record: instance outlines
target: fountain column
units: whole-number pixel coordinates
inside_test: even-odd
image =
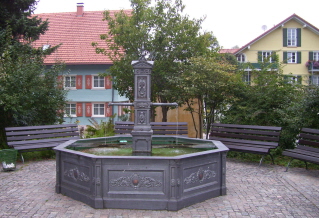
[[[151,113],[151,106],[172,106],[176,107],[179,105],[176,103],[151,103],[151,74],[154,63],[154,61],[148,61],[145,59],[145,55],[142,55],[138,61],[132,61],[132,66],[134,70],[134,103],[115,103],[113,102],[108,105],[113,105],[134,106],[134,125],[133,129],[131,133],[132,137],[132,149],[133,155],[150,156],[152,152],[152,146],[151,148],[153,131],[151,127],[150,121]]]
[[[132,64],[134,71],[134,85],[135,83],[134,92],[134,100],[133,104],[134,108],[134,127],[132,133],[132,150],[135,155],[151,155],[151,144],[153,132],[150,122],[151,112],[151,74],[154,62],[152,61],[148,61],[143,57],[138,61],[133,61]]]

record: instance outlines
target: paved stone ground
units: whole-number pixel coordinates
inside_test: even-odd
[[[288,172],[284,172],[286,168],[281,166],[265,165],[258,167],[256,163],[246,163],[231,159],[227,159],[227,195],[211,199],[205,201],[180,210],[176,212],[166,211],[131,210],[109,209],[94,209],[82,203],[60,194],[55,194],[55,161],[51,160],[25,163],[24,165],[18,164],[17,170],[12,172],[0,172],[0,218],[15,217],[39,217],[43,218],[64,217],[76,218],[87,217],[102,217],[117,218],[134,217],[138,218],[147,217],[237,217],[319,217],[319,170],[307,170],[303,168],[291,168]]]

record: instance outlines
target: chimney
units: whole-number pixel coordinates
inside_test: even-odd
[[[82,17],[84,12],[84,3],[77,3],[77,12],[76,16],[78,17]]]

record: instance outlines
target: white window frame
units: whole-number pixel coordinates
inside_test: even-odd
[[[262,62],[265,62],[268,58],[268,62],[271,63],[272,63],[273,59],[272,61],[272,51],[262,51]]]
[[[251,76],[250,71],[245,71],[243,77],[243,81],[248,84],[250,85],[251,83]]]
[[[236,58],[237,58],[237,61],[241,63],[245,63],[246,61],[246,55],[243,53],[239,54],[238,54]]]
[[[97,75],[92,75],[92,89],[105,89],[105,77]],[[95,81],[96,82],[97,80],[97,87],[96,85]],[[101,83],[102,81],[103,85],[102,87]]]
[[[76,89],[76,75],[65,75],[64,78],[64,87],[65,89],[74,90]],[[72,81],[72,78],[74,78],[74,81]],[[67,81],[68,77],[70,80]],[[75,84],[74,85],[74,86],[71,85]]]
[[[314,85],[319,86],[319,75],[311,75],[311,79],[310,84]]]
[[[298,57],[297,58],[298,53],[294,51],[291,51],[287,52],[287,63],[297,63]]]
[[[313,61],[319,61],[319,51],[313,51]]]
[[[76,112],[76,103],[72,102],[68,102],[67,104],[66,102],[64,113],[65,111],[65,117],[77,117]]]
[[[290,47],[297,47],[297,29],[295,28],[287,28],[287,46]]]
[[[294,75],[290,74],[288,75],[287,76],[287,83],[290,84],[299,84],[298,81],[298,77],[301,75]]]
[[[106,108],[105,107],[105,103],[92,103],[92,117],[105,117],[105,112]],[[103,113],[100,112],[104,111],[103,112]]]

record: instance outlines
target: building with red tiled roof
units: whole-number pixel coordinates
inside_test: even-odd
[[[248,62],[258,69],[260,62],[271,61],[276,54],[279,58],[279,62],[283,63],[283,73],[287,75],[287,79],[291,82],[294,82],[306,84],[314,84],[319,85],[319,29],[297,15],[293,14],[281,22],[235,51],[229,51],[229,53],[236,55],[239,62]],[[246,73],[245,80],[250,83],[250,73],[252,69],[246,68]]]
[[[60,76],[64,84],[64,88],[69,90],[67,97],[66,113],[69,115],[64,118],[66,123],[73,123],[78,121],[80,125],[90,125],[89,118],[93,118],[99,122],[101,120],[105,121],[114,114],[122,115],[122,108],[118,107],[114,108],[108,106],[108,102],[119,101],[127,101],[127,99],[118,95],[117,91],[113,89],[110,76],[104,77],[99,76],[100,73],[105,73],[113,63],[109,57],[101,54],[96,54],[95,49],[92,45],[92,42],[98,42],[100,47],[106,45],[104,41],[100,39],[100,35],[108,32],[108,25],[107,21],[103,21],[103,11],[91,11],[85,12],[83,3],[78,3],[75,12],[51,13],[35,14],[43,20],[48,19],[49,23],[48,31],[37,40],[34,44],[35,47],[43,47],[60,45],[60,47],[53,53],[45,58],[44,63],[49,67],[59,61],[64,62],[68,73]],[[110,11],[111,15],[120,11]],[[132,10],[124,10],[128,13]]]

